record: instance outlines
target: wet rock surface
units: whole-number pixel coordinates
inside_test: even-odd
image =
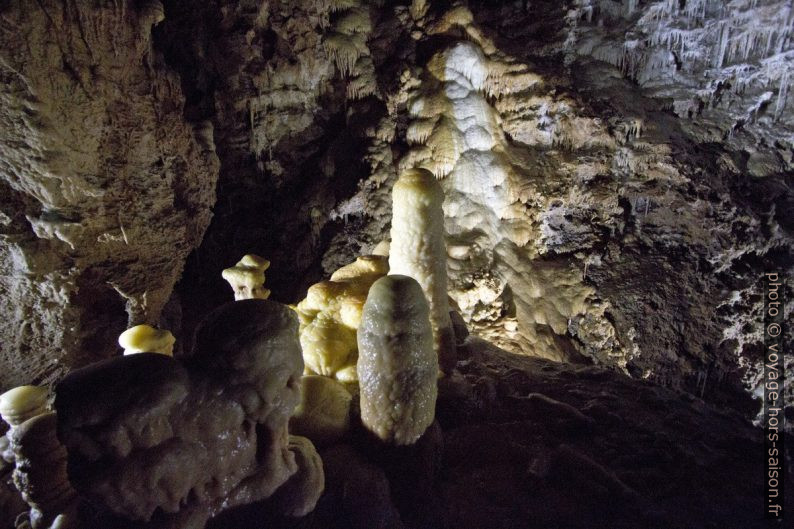
[[[297,337],[298,319],[286,306],[265,300],[251,299],[228,303],[210,314],[197,331],[198,345],[184,363],[157,353],[143,353],[110,359],[71,373],[57,387],[56,404],[59,437],[67,449],[69,478],[86,505],[97,512],[84,515],[85,523],[93,527],[126,526],[161,528],[202,528],[209,518],[235,506],[250,504],[270,497],[286,483],[289,488],[278,502],[293,516],[311,511],[321,492],[324,479],[320,460],[309,439],[288,436],[288,420],[300,398],[299,379],[303,364]]]

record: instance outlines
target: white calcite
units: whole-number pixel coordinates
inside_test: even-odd
[[[586,55],[614,65],[625,75],[658,96],[671,98],[674,112],[684,119],[696,118],[720,131],[730,140],[735,127],[790,143],[794,140],[794,128],[780,119],[786,108],[791,108],[789,89],[794,68],[791,40],[794,18],[794,6],[786,0],[689,0],[685,2],[660,1],[648,2],[640,12],[635,1],[618,3],[608,0],[577,0],[569,14],[569,35],[566,43],[571,59],[575,55]],[[618,27],[625,39],[615,39]]]
[[[361,420],[365,427],[381,440],[398,445],[410,445],[417,441],[434,419],[437,390],[438,367],[433,345],[433,335],[429,317],[429,308],[423,292],[416,280],[403,275],[390,275],[376,281],[370,290],[363,312],[361,326],[358,333],[359,357],[357,367],[360,389]]]
[[[404,172],[395,184],[393,190],[393,206],[389,262],[390,274],[406,275],[415,279],[422,288],[430,306],[430,317],[439,364],[444,372],[449,372],[454,368],[456,355],[449,311],[447,285],[446,254],[444,238],[443,192],[439,183],[429,171],[422,169],[413,169]]]
[[[568,112],[571,103],[564,99],[548,100],[526,95],[540,84],[540,77],[521,64],[499,54],[486,54],[491,45],[482,38],[454,43],[431,58],[426,69],[438,83],[428,83],[414,91],[407,104],[412,120],[405,134],[412,149],[400,162],[401,167],[424,167],[439,178],[445,193],[444,209],[447,238],[453,249],[448,256],[451,280],[447,293],[453,298],[465,321],[480,335],[513,350],[557,360],[569,359],[570,351],[560,346],[559,336],[568,334],[568,320],[587,321],[590,328],[599,329],[598,343],[613,343],[604,337],[615,336],[610,322],[598,310],[588,319],[593,289],[582,283],[582,272],[573,266],[535,260],[538,256],[562,249],[566,234],[559,229],[569,209],[550,205],[549,214],[538,210],[537,203],[544,204],[548,199],[528,193],[525,156],[509,142],[505,131],[521,140],[552,147],[556,142],[584,146],[615,141],[587,120],[565,122],[564,127],[548,114]],[[634,139],[641,134],[641,120],[626,121],[623,136]],[[459,26],[471,22],[462,10],[444,17]],[[584,336],[582,325],[575,328]],[[530,117],[539,121],[529,125]]]

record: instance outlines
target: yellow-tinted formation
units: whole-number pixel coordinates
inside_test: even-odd
[[[233,267],[223,270],[222,277],[230,284],[234,291],[235,300],[250,299],[268,299],[271,291],[264,287],[265,279],[265,271],[270,267],[270,262],[266,259],[254,254],[247,254]]]
[[[301,381],[301,401],[290,421],[290,432],[309,438],[313,443],[324,444],[338,440],[348,431],[350,424],[350,412],[352,396],[341,383],[331,378],[315,375],[305,375]]]
[[[0,395],[0,415],[10,426],[14,427],[33,417],[43,414],[47,411],[47,406],[48,392],[46,388],[37,386],[27,385],[23,385],[12,389]]]
[[[401,274],[414,278],[422,288],[430,307],[430,317],[439,364],[446,373],[454,368],[456,354],[449,313],[444,232],[444,214],[442,208],[444,193],[439,183],[430,171],[423,169],[410,169],[402,173],[393,188],[393,209],[389,263],[391,274]]]
[[[305,298],[296,307],[300,322],[300,339],[307,374],[313,374],[331,377],[343,382],[351,382],[357,380],[356,367],[358,356],[356,333],[361,321],[361,313],[370,287],[374,281],[388,273],[388,259],[383,256],[361,256],[354,262],[339,269],[332,275],[330,280],[318,283],[310,287]]]
[[[166,355],[173,356],[173,347],[176,340],[170,331],[157,329],[146,324],[138,325],[126,330],[119,337],[118,342],[124,349],[125,355],[147,352],[157,353]]]

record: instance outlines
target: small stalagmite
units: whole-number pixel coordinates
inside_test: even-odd
[[[265,271],[270,267],[270,261],[255,254],[247,254],[233,267],[224,269],[221,276],[230,284],[234,291],[235,300],[252,299],[268,299],[270,294],[270,290],[264,287],[265,279]]]
[[[157,329],[145,324],[141,324],[126,330],[119,337],[118,342],[124,349],[124,355],[134,354],[147,352],[163,354],[169,356],[173,356],[173,347],[176,340],[170,331]]]
[[[14,388],[0,395],[0,415],[13,429],[31,418],[47,412],[47,406],[48,392],[46,388],[37,386],[26,385]]]

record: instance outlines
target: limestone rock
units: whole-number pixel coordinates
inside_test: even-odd
[[[322,445],[336,442],[347,434],[350,428],[350,420],[352,400],[352,396],[343,384],[332,378],[318,375],[306,375],[301,378],[301,400],[290,421],[290,431],[295,435],[307,437],[315,444]]]
[[[299,399],[299,379],[303,366],[297,335],[297,318],[288,307],[264,300],[242,300],[226,304],[210,314],[198,330],[196,346],[184,363],[162,354],[144,353],[114,358],[71,373],[57,387],[55,406],[58,412],[59,434],[68,451],[70,479],[81,496],[100,508],[102,515],[112,514],[154,527],[190,518],[197,527],[222,510],[267,499],[299,470],[304,472],[292,498],[289,511],[300,516],[312,508],[322,488],[322,471],[309,441],[304,439],[295,449],[300,452],[299,463],[288,445],[287,422]]]
[[[371,287],[362,314],[362,322],[358,332],[359,357],[357,367],[360,390],[361,420],[364,427],[384,442],[399,445],[413,445],[433,422],[437,395],[438,357],[434,348],[428,303],[418,282],[409,276],[390,275],[377,280]]]
[[[2,335],[0,388],[34,381],[51,381],[70,368],[111,355],[115,336],[130,324],[157,323],[190,251],[199,244],[210,219],[218,168],[217,155],[202,146],[192,125],[186,122],[182,113],[184,99],[178,75],[166,66],[152,43],[153,26],[162,20],[162,4],[126,1],[99,6],[72,5],[46,1],[34,7],[19,3],[2,5],[0,12],[8,30],[0,36],[1,77],[0,145],[4,154],[0,163],[0,292],[0,331]]]

